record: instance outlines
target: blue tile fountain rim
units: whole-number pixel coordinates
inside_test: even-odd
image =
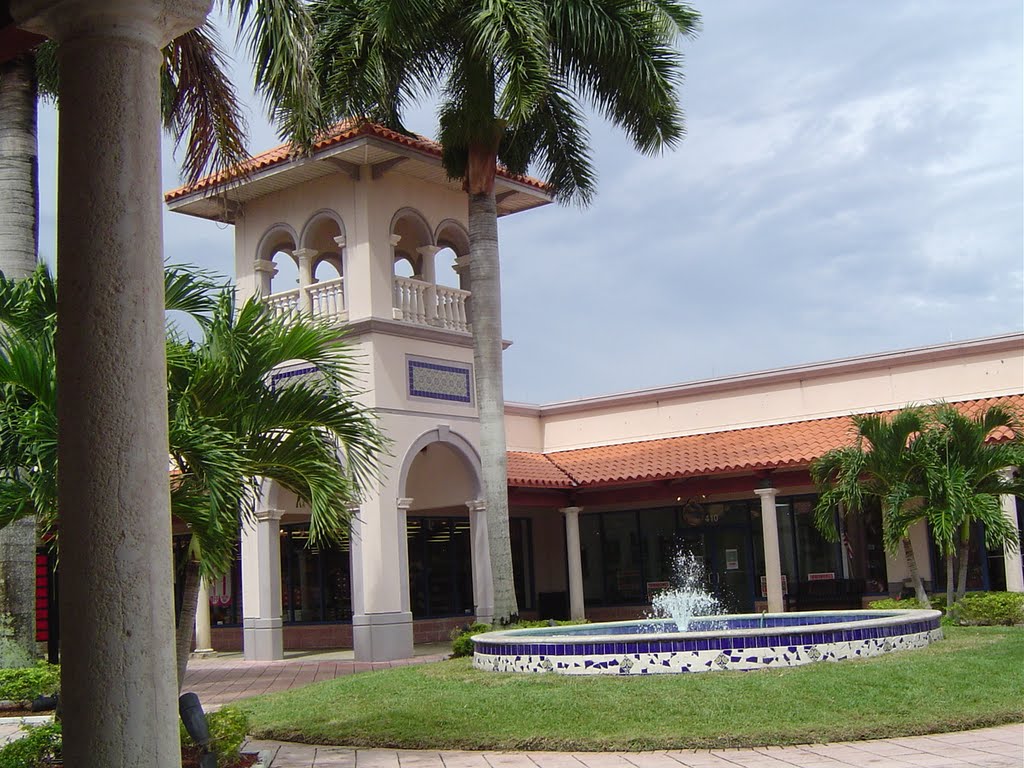
[[[636,635],[634,640],[621,633],[592,634],[565,632],[575,629],[607,630],[656,626],[659,622],[615,622],[604,625],[580,625],[487,633],[473,637],[475,654],[504,656],[583,656],[633,654],[654,654],[777,647],[788,648],[842,642],[859,642],[923,633],[939,628],[940,612],[929,610],[830,612],[731,616],[731,629],[690,632],[659,632]],[[813,631],[799,631],[804,627],[813,627]]]

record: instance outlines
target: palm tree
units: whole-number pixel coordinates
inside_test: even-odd
[[[910,526],[925,516],[923,501],[927,495],[924,466],[927,447],[920,437],[925,427],[924,413],[918,408],[905,408],[889,418],[878,414],[852,416],[855,437],[853,445],[828,451],[811,464],[811,474],[820,494],[815,513],[816,526],[828,540],[837,541],[840,536],[835,524],[834,510],[841,504],[845,515],[862,511],[867,499],[877,499],[882,509],[883,538],[886,549],[892,553],[902,549],[917,599],[922,606],[928,606],[928,597],[918,570],[917,561],[909,534]]]
[[[986,543],[990,547],[1005,547],[1013,551],[1019,548],[1019,537],[1016,525],[1006,518],[1000,506],[1000,496],[1008,494],[1024,497],[1024,484],[1006,471],[1024,463],[1024,435],[1018,415],[1003,406],[992,406],[972,417],[950,404],[940,403],[930,410],[932,423],[925,436],[932,457],[928,466],[928,485],[927,516],[935,541],[946,560],[947,608],[951,607],[965,595],[971,531],[975,523],[983,523]],[[954,560],[958,561],[959,568],[954,595]]]
[[[216,579],[229,569],[242,525],[252,521],[259,493],[258,478],[274,480],[310,507],[310,546],[327,546],[338,541],[347,529],[349,508],[359,497],[360,489],[375,478],[378,459],[386,446],[372,415],[352,399],[355,369],[348,346],[335,329],[301,320],[286,323],[273,317],[256,298],[236,308],[232,289],[217,286],[208,275],[169,268],[165,282],[168,309],[185,311],[201,322],[204,339],[194,343],[169,324],[167,345],[170,457],[174,469],[170,486],[172,514],[189,526],[189,557],[183,565],[184,595],[177,620],[179,685],[184,677],[195,617],[200,575]],[[0,319],[6,324],[0,335],[0,526],[34,513],[48,530],[60,531],[56,505],[56,424],[53,344],[55,285],[43,266],[28,281],[0,281]],[[317,376],[274,387],[270,373],[282,363],[298,360],[317,367]]]
[[[440,129],[444,166],[451,179],[461,179],[468,194],[468,206],[475,373],[481,433],[481,454],[497,622],[507,622],[517,615],[509,540],[502,362],[499,267],[494,178],[498,161],[514,174],[538,167],[558,199],[586,204],[593,198],[595,183],[582,104],[589,103],[627,133],[639,151],[650,154],[674,145],[684,136],[683,119],[675,90],[682,78],[682,58],[675,46],[678,36],[696,32],[699,14],[677,0],[317,0],[311,8],[317,36],[312,62],[320,85],[324,121],[363,116],[401,130],[405,105],[420,95],[441,90]]]

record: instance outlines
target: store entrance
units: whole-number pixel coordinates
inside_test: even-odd
[[[744,613],[753,611],[753,563],[748,529],[739,527],[700,527],[680,530],[678,534],[679,552],[703,559],[707,579],[713,593],[729,613]]]

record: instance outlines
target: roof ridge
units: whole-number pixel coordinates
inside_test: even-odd
[[[550,455],[542,453],[541,456],[551,463],[557,470],[568,478],[573,485],[573,487],[578,487],[583,484],[567,470],[560,466],[552,459]]]

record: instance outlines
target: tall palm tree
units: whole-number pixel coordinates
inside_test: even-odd
[[[440,133],[444,166],[451,178],[461,179],[468,194],[468,207],[475,374],[481,433],[481,454],[497,622],[507,622],[517,615],[509,538],[502,362],[499,264],[494,179],[498,161],[515,174],[537,167],[558,199],[586,204],[594,197],[595,177],[589,156],[583,104],[590,104],[626,133],[640,152],[655,153],[678,142],[685,132],[676,90],[682,78],[682,56],[675,46],[679,35],[693,35],[700,21],[697,12],[677,0],[313,0],[312,11],[317,38],[312,61],[320,86],[324,120],[364,116],[401,130],[404,111],[411,99],[440,90]]]
[[[168,269],[165,284],[168,309],[186,311],[201,323],[203,341],[192,342],[169,323],[167,347],[170,457],[174,470],[170,486],[172,514],[189,526],[189,556],[182,566],[184,594],[177,620],[179,685],[184,676],[195,617],[200,576],[219,577],[229,569],[242,525],[252,522],[259,493],[257,478],[274,480],[310,506],[310,546],[327,546],[338,541],[347,529],[349,509],[376,474],[376,465],[386,445],[371,413],[354,401],[355,369],[349,347],[335,329],[300,319],[287,323],[273,317],[256,298],[236,308],[232,289],[217,286],[207,274]],[[0,318],[6,325],[0,333],[0,526],[29,515],[38,515],[47,530],[60,532],[56,496],[57,455],[54,347],[55,285],[43,266],[26,281],[0,280]],[[270,375],[278,365],[298,359],[316,367],[318,375],[275,387]]]
[[[927,495],[925,472],[927,447],[920,437],[925,427],[924,412],[918,408],[905,408],[889,418],[878,414],[852,416],[855,437],[852,445],[828,451],[811,464],[811,475],[820,492],[815,512],[815,524],[826,538],[836,542],[840,536],[835,524],[834,510],[841,504],[846,515],[863,511],[867,498],[878,499],[882,510],[883,540],[887,551],[894,552],[902,549],[917,600],[924,606],[928,606],[928,597],[918,570],[916,557],[909,533],[910,526],[925,516],[924,500]]]
[[[1024,435],[1018,414],[1004,406],[991,406],[971,418],[953,405],[942,403],[930,410],[932,423],[926,433],[926,442],[933,457],[928,466],[928,485],[927,516],[935,541],[946,560],[947,604],[949,608],[965,595],[971,534],[974,523],[983,523],[986,545],[1019,549],[1019,535],[1015,524],[1006,518],[1000,504],[1002,494],[1024,496],[1024,482],[1008,473],[1007,469],[1024,464]],[[954,594],[954,560],[959,562]]]

